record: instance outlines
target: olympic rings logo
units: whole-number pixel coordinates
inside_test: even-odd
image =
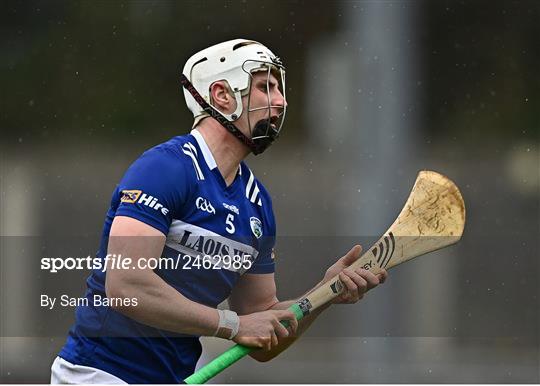
[[[216,213],[214,208],[211,204],[210,202],[209,202],[205,199],[201,197],[198,197],[196,200],[196,207],[201,210],[207,212],[211,214],[215,214]]]

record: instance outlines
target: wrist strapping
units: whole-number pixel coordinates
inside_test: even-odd
[[[222,310],[218,309],[219,318],[219,322],[218,327],[216,331],[215,336],[217,336],[220,330],[224,329],[225,335],[229,340],[234,338],[237,334],[239,330],[240,325],[240,321],[239,317],[236,312],[228,310]]]

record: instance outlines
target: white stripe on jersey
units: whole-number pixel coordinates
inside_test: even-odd
[[[198,163],[197,158],[192,152],[190,148],[186,142],[183,147],[182,151],[188,156],[192,159],[193,165],[196,172],[197,178],[199,180],[203,180],[205,179],[203,174],[200,168]],[[194,145],[188,144],[192,146]]]
[[[213,156],[210,150],[203,137],[197,129],[192,129],[191,133],[195,138],[199,146],[207,165],[210,170],[216,169],[217,165]]]
[[[260,191],[256,182],[255,181],[254,183],[255,179],[253,174],[250,169],[250,175],[246,188],[246,198],[248,198],[252,203],[256,203],[257,201],[257,205],[262,206],[262,202],[260,198],[256,201],[258,195]],[[251,187],[254,186],[253,190],[250,195]]]
[[[259,192],[259,189],[257,184],[255,184],[255,187],[251,196],[250,201],[253,203],[255,203],[255,200]]]
[[[184,146],[188,146],[197,157],[198,155],[198,153],[196,147],[192,144],[188,142],[184,144]]]
[[[250,245],[239,242],[213,232],[207,229],[179,220],[173,219],[166,240],[166,246],[175,250],[183,254],[188,255],[194,258],[198,255],[201,259],[205,256],[209,256],[214,264],[221,264],[226,263],[223,259],[224,256],[229,256],[234,259],[234,255],[247,258],[254,262],[258,255],[259,251]],[[232,272],[237,272],[241,274],[246,271],[244,263],[240,268],[234,268],[233,264],[221,265],[222,268]],[[223,253],[224,250],[230,251],[227,254]],[[193,249],[195,244],[197,244],[197,248]],[[204,250],[209,248],[211,250]]]
[[[248,180],[248,182],[246,188],[246,198],[249,198],[249,193],[251,189],[251,187],[254,181],[254,176],[250,169],[250,176]]]

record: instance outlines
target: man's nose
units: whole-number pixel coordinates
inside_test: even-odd
[[[274,93],[273,99],[271,103],[274,106],[286,107],[287,105],[287,103],[284,97],[280,91],[276,90],[275,95]]]

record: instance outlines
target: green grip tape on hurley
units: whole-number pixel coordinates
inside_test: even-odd
[[[232,347],[213,360],[184,380],[185,384],[203,384],[254,350],[255,348],[237,344]],[[298,304],[295,303],[287,309],[293,312],[297,320],[301,320],[304,315]],[[280,322],[286,327],[289,327],[289,322],[286,320]]]

